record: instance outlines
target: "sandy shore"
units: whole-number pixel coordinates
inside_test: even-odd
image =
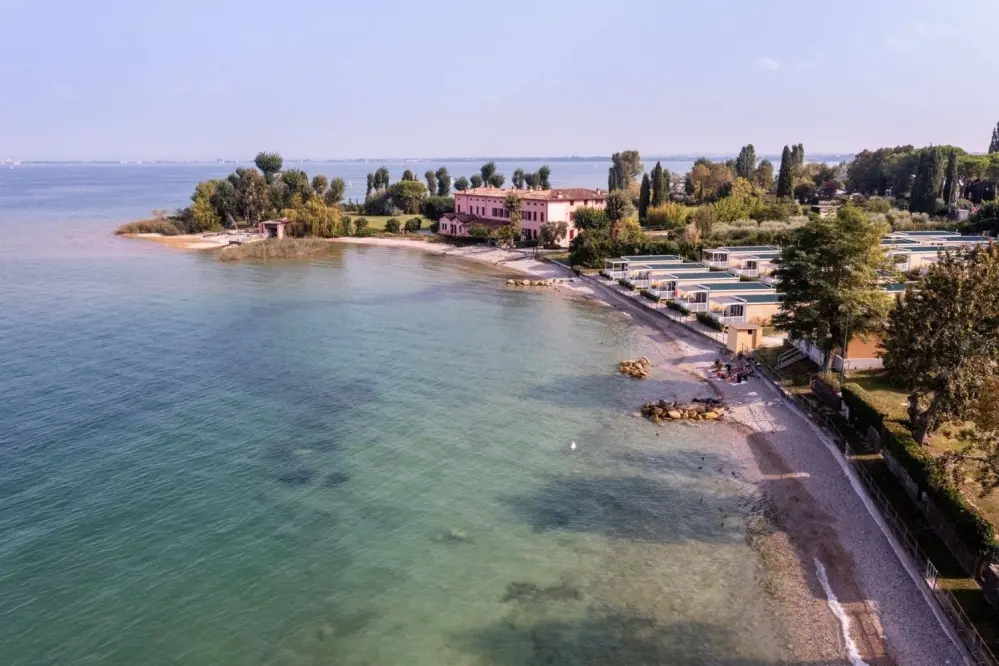
[[[745,433],[749,459],[747,476],[758,483],[764,506],[761,517],[749,529],[748,540],[756,548],[768,572],[767,588],[776,601],[785,636],[797,663],[884,666],[937,666],[965,664],[964,656],[942,625],[853,486],[822,435],[777,389],[761,378],[739,386],[707,379],[713,360],[724,355],[718,346],[680,324],[665,322],[633,299],[617,293],[613,288],[587,280],[597,298],[629,315],[658,342],[659,363],[698,377],[724,398],[731,410],[729,421]]]
[[[339,244],[377,246],[405,249],[490,264],[516,273],[544,278],[565,277],[572,274],[563,268],[544,261],[534,259],[532,250],[509,250],[487,246],[470,246],[460,247],[444,243],[430,242],[421,238],[360,237],[342,237],[329,240]],[[187,250],[201,250],[218,249],[228,244],[228,240],[223,236],[219,237],[198,235],[165,236],[161,234],[151,233],[147,234],[124,234],[123,238],[134,238],[153,241],[174,249]]]

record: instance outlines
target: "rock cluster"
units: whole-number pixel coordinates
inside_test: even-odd
[[[619,372],[637,379],[643,379],[648,376],[651,363],[647,357],[642,357],[634,360],[626,360],[619,363]]]
[[[706,401],[697,401],[689,403],[681,402],[670,402],[663,400],[647,403],[641,409],[642,415],[657,423],[663,420],[715,420],[722,419],[724,414],[724,408],[718,400],[710,399]]]
[[[539,280],[509,279],[506,281],[507,286],[528,287],[549,287],[554,286],[555,282],[553,279]]]

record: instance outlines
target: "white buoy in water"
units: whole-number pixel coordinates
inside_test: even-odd
[[[576,448],[576,443],[573,441],[572,441],[570,446],[571,450],[575,450]]]

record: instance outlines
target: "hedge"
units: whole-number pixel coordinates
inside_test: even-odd
[[[671,310],[678,312],[684,315],[689,315],[690,311],[682,305],[673,301],[668,301],[666,307]]]
[[[881,434],[884,430],[884,424],[888,421],[902,423],[908,422],[908,416],[905,410],[886,405],[858,384],[854,383],[846,383],[841,388],[841,392],[844,403],[850,408],[850,419],[864,434],[871,426]]]
[[[703,312],[699,312],[696,316],[697,321],[710,328],[723,332],[726,330],[726,326],[713,317]]]
[[[633,291],[633,287],[628,284],[625,278],[621,278],[617,281],[620,286],[624,287]]]
[[[646,298],[651,301],[656,302],[660,301],[658,297],[653,295],[647,290],[643,289],[640,293]]]
[[[950,518],[959,538],[982,556],[992,558],[996,553],[995,532],[992,525],[969,503],[951,481],[944,466],[914,440],[910,431],[904,424],[884,419],[882,432],[884,445],[917,485],[931,497],[940,509]]]

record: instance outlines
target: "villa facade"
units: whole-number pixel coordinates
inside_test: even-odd
[[[547,190],[524,190],[482,187],[455,192],[455,212],[440,219],[439,233],[448,235],[467,236],[471,227],[478,225],[493,228],[509,223],[509,214],[504,205],[507,195],[513,193],[521,198],[522,232],[525,240],[539,240],[541,225],[547,222],[565,222],[568,228],[567,234],[561,241],[562,246],[568,246],[578,232],[574,223],[575,211],[583,207],[602,209],[606,207],[606,191],[581,188],[562,188]]]

